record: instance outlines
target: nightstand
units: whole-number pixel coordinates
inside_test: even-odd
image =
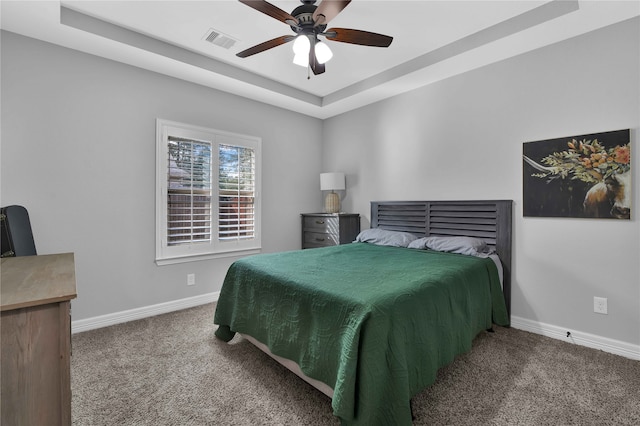
[[[359,214],[347,213],[307,213],[301,214],[302,220],[302,249],[339,245],[353,242],[360,231],[360,219]]]

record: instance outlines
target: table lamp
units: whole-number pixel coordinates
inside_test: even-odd
[[[345,173],[334,172],[330,173],[321,173],[320,178],[321,191],[330,191],[325,198],[325,204],[324,208],[326,213],[338,213],[340,210],[340,196],[334,191],[339,190],[345,190]]]

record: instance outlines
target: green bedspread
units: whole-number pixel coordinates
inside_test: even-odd
[[[435,381],[437,370],[453,361],[456,355],[469,351],[474,337],[494,323],[507,326],[509,322],[496,268],[492,260],[438,252],[353,243],[339,246],[253,256],[236,261],[228,270],[217,305],[214,322],[219,325],[216,335],[227,342],[238,332],[249,334],[268,346],[274,354],[296,361],[306,375],[324,382],[334,389],[332,409],[345,425],[411,425],[410,398]]]

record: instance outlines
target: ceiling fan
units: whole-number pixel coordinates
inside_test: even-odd
[[[322,35],[327,40],[367,46],[388,47],[394,38],[385,35],[359,30],[344,28],[334,28],[326,29],[328,22],[335,18],[352,0],[323,0],[316,6],[316,0],[301,0],[302,5],[297,7],[289,14],[276,6],[264,0],[238,0],[242,3],[254,9],[289,25],[296,34],[281,36],[264,42],[238,53],[238,57],[244,58],[295,40],[293,47],[295,55],[294,63],[303,66],[308,67],[317,75],[325,72],[325,63],[331,58],[332,54],[328,46],[317,37]]]

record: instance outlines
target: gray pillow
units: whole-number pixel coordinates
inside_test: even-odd
[[[417,239],[417,237],[410,233],[386,230],[378,228],[374,228],[361,231],[356,238],[355,242],[362,242],[385,246],[406,247],[413,241]]]
[[[423,249],[429,249],[438,251],[447,252],[484,257],[493,252],[484,240],[472,237],[456,236],[450,237],[432,236],[417,239],[410,243],[408,248]]]

